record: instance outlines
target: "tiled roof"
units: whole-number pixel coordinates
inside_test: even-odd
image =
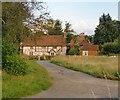
[[[83,45],[88,44],[88,42],[86,41],[82,41],[78,44]]]
[[[84,44],[80,49],[81,50],[89,50],[98,51],[99,50],[99,46],[98,45],[94,45],[89,43],[88,44]]]
[[[44,36],[34,37],[30,38],[30,37],[25,39],[22,43],[22,46],[66,46],[66,39],[61,35],[42,35]]]

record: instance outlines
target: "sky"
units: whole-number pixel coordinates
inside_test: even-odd
[[[79,34],[83,32],[87,35],[93,35],[94,33],[95,28],[99,23],[99,18],[103,13],[108,14],[108,12],[114,21],[114,19],[118,20],[118,2],[112,2],[114,1],[108,2],[94,2],[96,1],[90,2],[76,2],[78,1],[72,2],[61,2],[49,1],[51,2],[46,2],[46,4],[48,7],[48,11],[50,11],[50,16],[54,19],[58,19],[62,21],[63,25],[64,28],[65,21],[70,22],[68,23],[72,24],[72,28],[74,29],[75,33],[75,34]]]

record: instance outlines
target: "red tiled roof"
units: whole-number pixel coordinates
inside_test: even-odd
[[[51,35],[47,36],[49,35],[45,35],[43,36],[28,38],[27,38],[22,42],[22,46],[66,46],[66,39],[61,35]]]
[[[89,50],[98,51],[99,50],[99,46],[98,45],[94,45],[89,43],[88,44],[84,44],[81,48],[80,50]]]

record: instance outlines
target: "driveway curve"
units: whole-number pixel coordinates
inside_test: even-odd
[[[108,80],[97,78],[91,76],[83,73],[82,72],[78,72],[68,69],[65,68],[51,63],[48,61],[38,61],[39,64],[46,68],[49,74],[53,79],[53,85],[47,90],[37,94],[29,97],[30,98],[118,98],[118,81]]]

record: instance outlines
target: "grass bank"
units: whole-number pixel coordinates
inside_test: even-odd
[[[77,71],[83,72],[91,75],[97,77],[101,78],[105,78],[115,80],[119,80],[120,78],[120,73],[118,73],[118,57],[112,58],[114,57],[98,56],[90,57],[74,56],[58,56],[54,58],[51,62],[58,65],[71,69]]]
[[[5,98],[19,98],[24,97],[35,94],[42,91],[43,90],[44,90],[48,89],[51,84],[52,84],[52,80],[48,75],[47,71],[41,66],[34,61],[32,60],[28,60],[26,61],[29,66],[29,70],[27,74],[28,75],[22,76],[16,76],[10,75],[5,72],[3,72],[3,78],[2,78],[3,80],[2,85],[3,83],[2,89],[3,87],[2,92],[2,97]]]

